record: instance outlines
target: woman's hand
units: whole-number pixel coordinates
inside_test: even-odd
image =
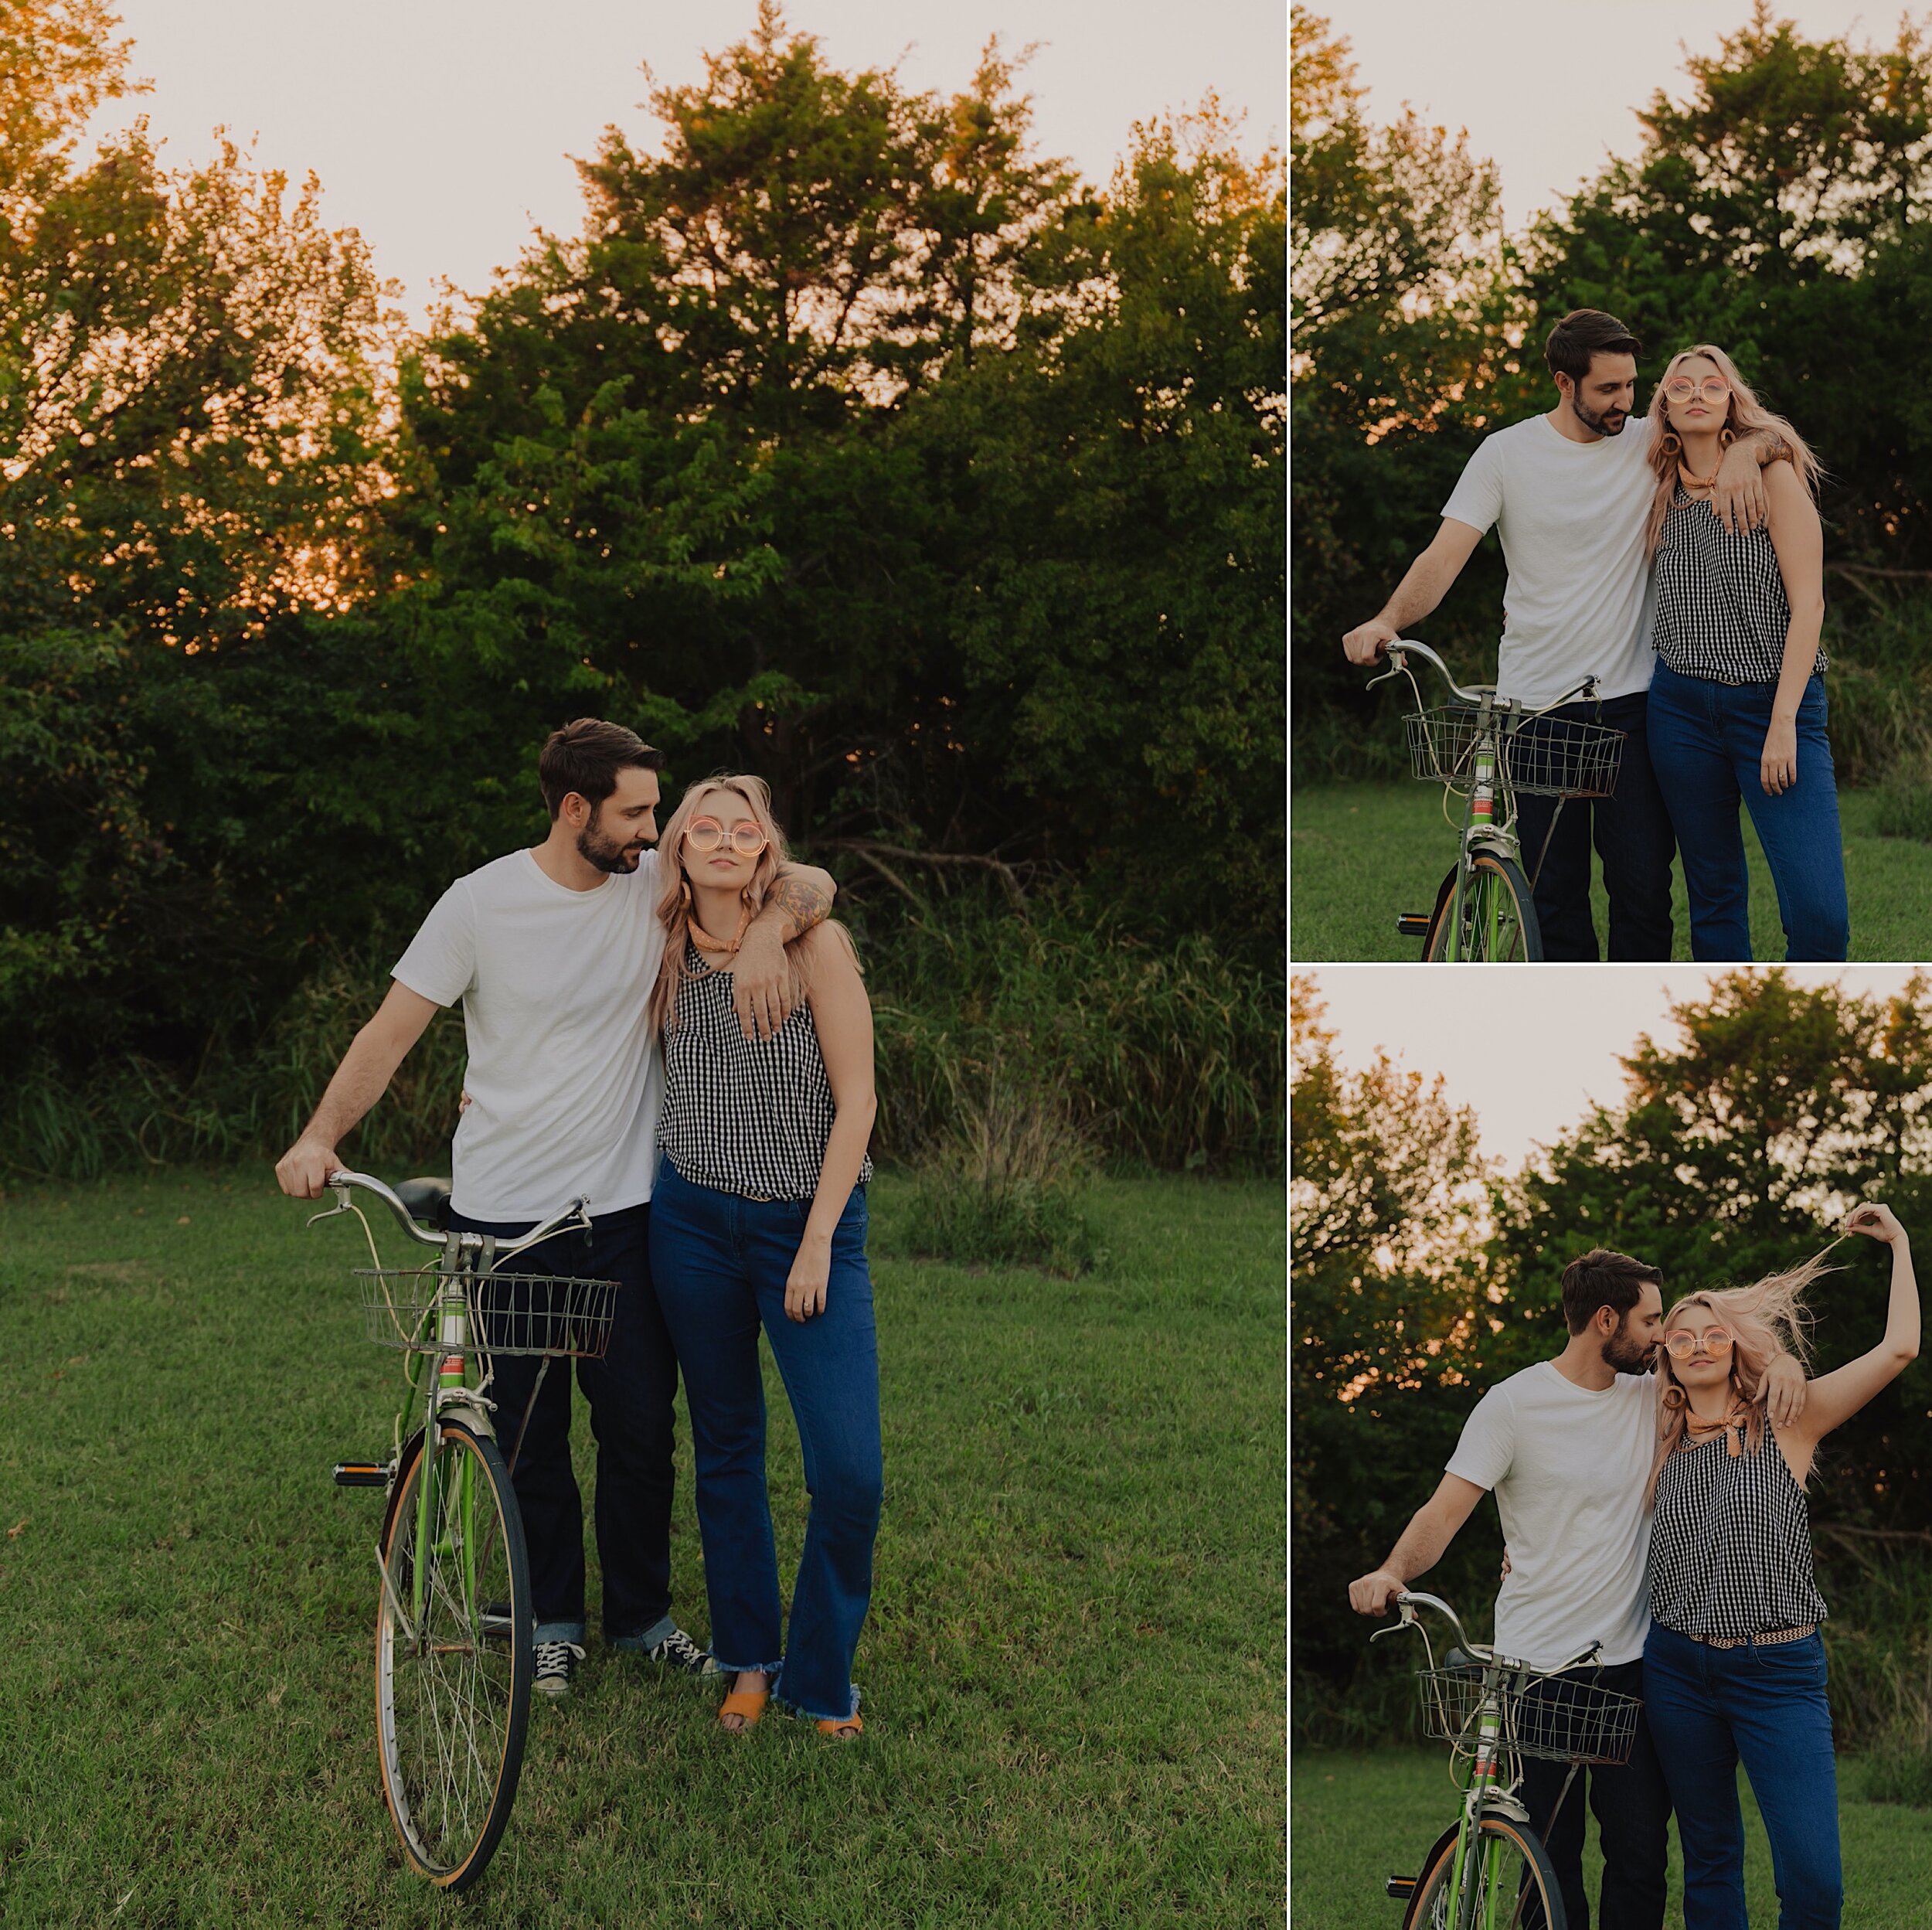
[[[824,1310],[827,1302],[831,1242],[829,1237],[819,1237],[808,1229],[794,1258],[785,1289],[784,1310],[788,1319],[801,1324]]]
[[[1764,740],[1760,761],[1760,780],[1766,795],[1777,797],[1797,783],[1797,750],[1795,718],[1787,719],[1774,714]]]
[[[1859,1207],[1848,1217],[1844,1225],[1846,1231],[1866,1235],[1889,1245],[1905,1237],[1903,1227],[1890,1209],[1881,1204],[1872,1203]]]

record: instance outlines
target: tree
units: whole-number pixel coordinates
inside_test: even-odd
[[[1502,1292],[1488,1268],[1480,1245],[1485,1164],[1473,1112],[1448,1104],[1440,1082],[1397,1070],[1383,1055],[1359,1075],[1338,1065],[1316,991],[1298,982],[1291,996],[1291,1560],[1297,1574],[1296,1666],[1332,1679],[1352,1679],[1367,1666],[1364,1628],[1345,1607],[1346,1582],[1379,1563],[1434,1486],[1478,1395],[1492,1379],[1488,1352],[1502,1311]],[[1495,1540],[1489,1523],[1478,1520],[1461,1537],[1440,1578],[1442,1591],[1475,1608],[1494,1572]]]
[[[1376,706],[1342,655],[1340,635],[1379,608],[1413,556],[1434,536],[1440,507],[1481,432],[1526,414],[1540,398],[1539,373],[1519,351],[1523,339],[1512,256],[1503,244],[1495,170],[1470,153],[1467,135],[1425,125],[1411,110],[1385,128],[1371,124],[1346,43],[1320,17],[1298,12],[1294,19],[1291,151],[1297,182],[1292,223],[1294,510],[1296,581],[1291,660],[1299,711],[1295,766],[1301,778],[1388,767],[1393,739],[1366,736]],[[1494,652],[1500,577],[1494,544],[1486,546],[1430,628],[1433,641],[1476,671]]]
[[[315,182],[296,191],[229,145],[205,168],[165,169],[139,124],[83,159],[79,136],[94,107],[131,88],[111,14],[82,0],[43,0],[9,11],[0,96],[8,141],[0,184],[0,516],[9,552],[0,598],[0,1008],[15,1056],[56,1038],[88,1047],[180,1026],[206,1027],[228,999],[234,964],[273,954],[288,915],[272,882],[296,826],[247,824],[254,783],[289,788],[298,734],[276,737],[273,720],[324,729],[327,693],[306,704],[286,682],[264,710],[236,702],[237,688],[280,659],[314,612],[343,608],[369,587],[366,540],[383,488],[381,365],[389,325],[360,240],[324,227]]]
[[[1526,1292],[1526,1282],[1553,1279],[1575,1253],[1598,1244],[1634,1254],[1664,1269],[1666,1302],[1700,1286],[1741,1284],[1788,1266],[1828,1244],[1850,1207],[1865,1199],[1893,1203],[1910,1231],[1923,1225],[1932,1193],[1932,983],[1916,977],[1899,997],[1885,1000],[1798,985],[1777,970],[1718,979],[1707,997],[1672,1007],[1679,1043],[1642,1039],[1624,1062],[1629,1084],[1621,1106],[1599,1107],[1515,1179],[1498,1188],[1492,1264],[1513,1286],[1512,1307],[1496,1351],[1512,1367],[1552,1353],[1562,1340],[1549,1297]],[[1932,1489],[1921,1474],[1932,1439],[1921,1396],[1891,1391],[1832,1437],[1823,1462],[1830,1513],[1858,1523],[1925,1527],[1932,1519]],[[1825,1369],[1875,1345],[1883,1329],[1889,1272],[1881,1253],[1855,1239],[1837,1255],[1845,1268],[1817,1289],[1818,1359]]]

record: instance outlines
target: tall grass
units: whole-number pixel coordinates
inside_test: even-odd
[[[1104,1156],[1163,1169],[1252,1173],[1279,1170],[1285,1118],[1285,985],[1230,959],[1202,934],[1153,944],[1131,932],[1117,911],[1087,917],[1074,902],[1036,904],[1026,917],[982,900],[954,900],[881,937],[874,926],[865,933],[877,1039],[882,1144],[900,1156],[917,1156],[947,1139],[998,1067],[1005,1079],[1057,1092],[1074,1127]]]
[[[876,908],[860,931],[877,1024],[881,1152],[912,1161],[957,1151],[984,1123],[988,1090],[1053,1094],[1054,1117],[1094,1156],[1145,1167],[1233,1173],[1278,1170],[1284,1118],[1284,988],[1225,956],[1205,937],[1158,946],[1050,900],[1019,912],[960,897],[907,920]],[[385,996],[392,950],[326,956],[265,1026],[240,1014],[192,1065],[121,1057],[79,1074],[43,1058],[0,1091],[0,1169],[36,1179],[90,1179],[129,1167],[274,1156],[295,1138],[357,1030]],[[446,1156],[465,1062],[461,1018],[451,1013],[435,1020],[344,1152],[385,1171]]]

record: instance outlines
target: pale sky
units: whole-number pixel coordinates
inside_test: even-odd
[[[321,179],[330,224],[358,228],[371,244],[378,271],[403,283],[405,306],[420,318],[443,276],[479,292],[496,267],[513,262],[533,227],[576,233],[583,204],[570,156],[590,157],[607,123],[640,141],[651,129],[641,62],[665,84],[699,79],[702,55],[745,36],[756,20],[756,0],[696,8],[604,0],[119,0],[138,74],[155,81],[153,94],[114,113],[144,112],[176,162],[202,161],[213,150],[211,129],[222,124],[298,182],[311,168]],[[1211,89],[1230,113],[1243,110],[1250,153],[1286,139],[1287,17],[1279,0],[1203,0],[1182,10],[1144,0],[793,0],[790,24],[817,35],[830,62],[845,70],[895,63],[908,85],[949,91],[968,83],[986,39],[997,32],[1009,52],[1043,43],[1021,85],[1033,94],[1040,147],[1104,183],[1134,121],[1193,106]]]
[[[1617,1061],[1646,1031],[1662,1045],[1675,1045],[1682,1036],[1666,1016],[1668,1005],[1705,995],[1712,973],[1699,966],[1566,965],[1528,968],[1393,965],[1326,965],[1295,972],[1297,983],[1318,989],[1342,1064],[1362,1071],[1383,1047],[1406,1069],[1444,1076],[1447,1098],[1476,1110],[1484,1152],[1502,1156],[1509,1171],[1519,1169],[1535,1143],[1549,1143],[1582,1118],[1593,1100],[1614,1106],[1624,1096],[1625,1076]],[[1909,966],[1787,966],[1792,981],[1804,985],[1837,982],[1846,991],[1883,997],[1900,992],[1913,974]]]
[[[1437,0],[1314,0],[1309,9],[1351,41],[1373,121],[1393,121],[1407,100],[1431,124],[1468,129],[1475,154],[1495,161],[1502,179],[1505,223],[1512,230],[1594,175],[1610,155],[1634,156],[1641,145],[1634,112],[1660,87],[1678,99],[1686,93],[1680,45],[1706,55],[1750,18],[1750,0],[1473,0],[1449,6]],[[1859,5],[1849,0],[1780,0],[1773,10],[1815,39],[1849,33],[1855,43],[1893,44],[1901,8],[1897,5]]]

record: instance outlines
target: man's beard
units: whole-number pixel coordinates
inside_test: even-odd
[[[641,846],[634,846],[622,839],[613,841],[600,835],[595,815],[576,840],[578,853],[594,867],[610,874],[624,875],[635,872],[641,854]]]
[[[1628,411],[1621,410],[1615,411],[1614,422],[1611,419],[1613,411],[1592,414],[1579,396],[1573,394],[1572,403],[1573,412],[1582,424],[1596,433],[1607,436],[1619,435],[1626,425]]]
[[[1656,1351],[1655,1345],[1638,1342],[1621,1329],[1616,1335],[1602,1343],[1602,1356],[1606,1363],[1619,1373],[1637,1375],[1654,1371]]]

